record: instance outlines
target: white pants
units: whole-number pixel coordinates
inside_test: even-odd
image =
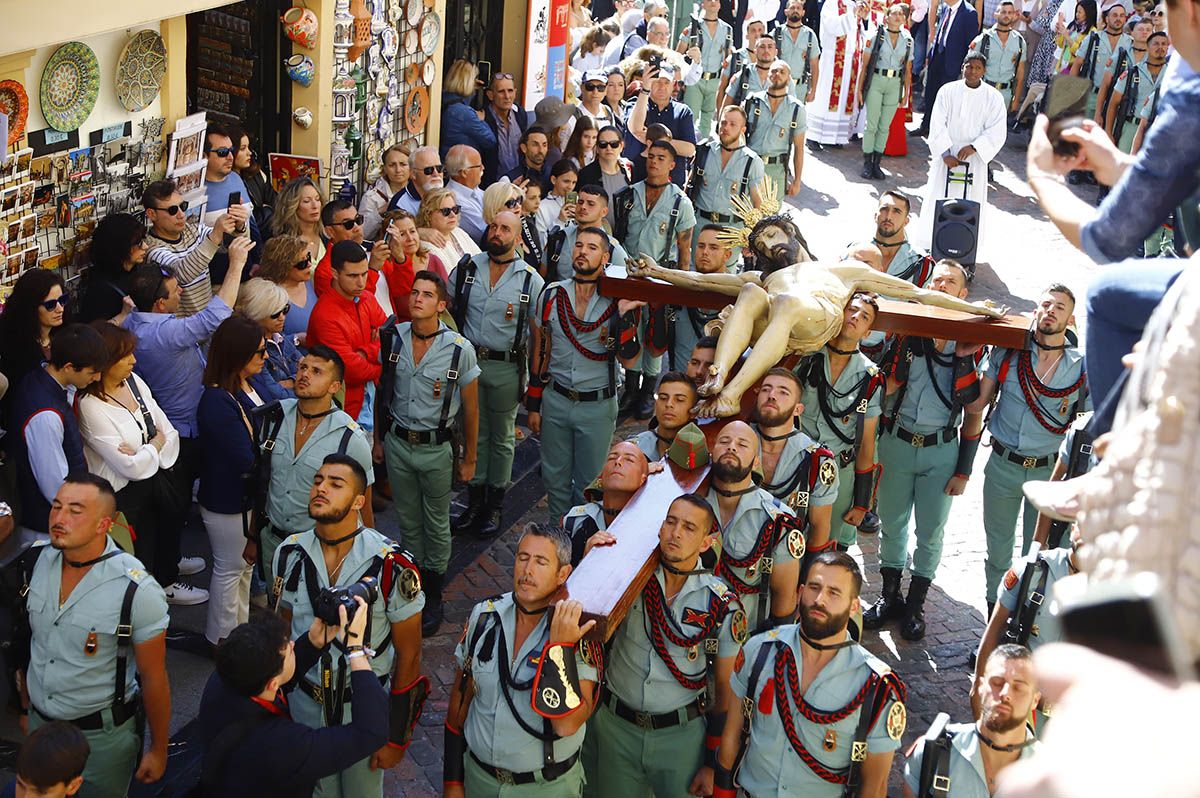
[[[250,580],[252,568],[242,557],[246,543],[243,531],[241,514],[220,514],[201,507],[202,518],[209,538],[212,551],[212,576],[210,584],[205,637],[214,645],[227,636],[238,624],[248,621]]]

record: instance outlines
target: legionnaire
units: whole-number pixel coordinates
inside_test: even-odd
[[[342,391],[344,366],[339,354],[327,347],[318,345],[311,348],[297,365],[294,387],[295,399],[282,400],[264,415],[256,443],[261,450],[259,484],[267,487],[258,492],[263,505],[265,522],[257,540],[257,557],[265,583],[270,586],[274,575],[271,569],[276,549],[289,536],[312,529],[312,522],[308,514],[308,498],[313,478],[327,454],[335,453],[352,455],[367,472],[368,486],[374,482],[371,439],[349,415],[334,405],[333,397]],[[364,523],[373,524],[369,501],[363,508]]]
[[[666,262],[670,266],[685,271],[690,269],[693,231],[697,222],[692,202],[681,187],[671,182],[671,174],[676,162],[676,151],[668,140],[658,140],[651,143],[645,153],[647,178],[624,189],[613,198],[616,205],[614,234],[634,256],[648,255]],[[647,346],[641,353],[640,362],[631,369],[639,376],[626,376],[631,380],[625,389],[628,400],[623,407],[631,408],[638,419],[645,420],[653,414],[653,400],[656,380],[661,369],[662,356],[653,354]],[[641,331],[644,341],[646,320],[644,316]],[[638,392],[634,393],[634,382],[641,380]]]
[[[978,678],[976,688],[981,695],[981,717],[973,724],[945,724],[946,715],[940,715],[935,726],[914,749],[904,768],[904,798],[940,796],[944,798],[989,798],[996,793],[998,774],[1011,764],[1034,755],[1038,744],[1025,721],[1040,698],[1030,651],[1021,645],[1005,644],[995,649],[987,660],[983,675]]]
[[[760,439],[760,460],[763,476],[761,487],[793,510],[806,539],[806,550],[815,552],[826,548],[830,537],[831,509],[838,492],[838,468],[831,451],[813,440],[798,428],[797,422],[803,410],[800,400],[803,388],[794,373],[782,367],[775,367],[764,376],[756,400],[756,430]]]
[[[704,335],[698,339],[692,348],[690,354],[685,363],[685,373],[693,383],[699,387],[709,376],[709,368],[714,364],[717,339],[716,335]],[[702,230],[702,238],[704,234]]]
[[[961,413],[964,406],[976,400],[980,387],[976,355],[957,356],[955,341],[912,337],[897,338],[885,359],[884,372],[887,378],[888,410],[878,442],[878,460],[886,476],[880,483],[877,509],[883,526],[880,550],[882,597],[864,613],[864,628],[879,629],[889,620],[904,618],[900,635],[907,640],[921,640],[925,635],[924,600],[940,563],[944,528],[954,496],[962,495],[971,474],[982,431],[982,413]],[[935,269],[929,289],[966,299],[969,283],[967,272],[954,261],[942,260]],[[914,515],[916,544],[907,601],[901,598],[900,583],[908,556],[909,522]]]
[[[547,490],[549,515],[562,516],[571,506],[582,503],[584,489],[600,471],[614,433],[616,418],[617,362],[632,369],[641,354],[637,339],[635,314],[623,315],[637,304],[600,297],[597,286],[609,258],[608,235],[599,228],[587,228],[577,233],[573,257],[574,278],[549,284],[539,297],[532,333],[530,381],[525,400],[531,430],[542,438],[542,476]]]
[[[425,635],[433,635],[442,621],[442,588],[451,548],[449,513],[454,467],[451,425],[461,409],[464,415],[462,456],[456,472],[459,479],[468,483],[475,474],[479,417],[478,378],[481,374],[473,345],[439,320],[447,305],[448,291],[441,277],[424,269],[415,273],[410,298],[411,321],[394,325],[383,333],[382,351],[384,366],[377,409],[376,429],[380,431],[374,451],[376,462],[385,458],[398,518],[406,543],[420,567],[427,605],[422,626]]]
[[[897,108],[905,105],[911,94],[911,65],[914,43],[911,35],[905,28],[909,6],[904,3],[896,3],[888,8],[885,26],[878,26],[865,45],[868,56],[863,62],[858,78],[858,104],[866,112],[866,124],[862,142],[864,164],[860,176],[866,179],[882,180],[888,176],[882,171],[880,164]]]
[[[544,285],[543,278],[514,251],[520,232],[519,218],[510,211],[498,213],[485,232],[485,253],[463,257],[454,271],[454,317],[458,329],[474,348],[480,371],[478,386],[479,421],[476,472],[468,486],[468,509],[455,520],[455,529],[490,537],[502,530],[501,515],[505,493],[510,482],[515,448],[514,427],[528,349],[529,321]]]
[[[585,554],[588,541],[596,532],[605,531],[638,490],[645,484],[649,469],[649,463],[641,451],[631,440],[612,445],[598,479],[599,485],[590,486],[584,493],[589,502],[574,507],[563,517],[562,524],[571,541],[571,564],[576,567]]]
[[[846,553],[825,550],[813,559],[802,591],[799,621],[754,636],[738,655],[731,686],[734,697],[721,740],[714,798],[733,798],[738,792],[734,782],[735,763],[742,757],[736,785],[747,795],[853,796],[880,798],[886,797],[888,773],[906,723],[905,686],[889,667],[851,639],[848,628],[851,616],[858,612],[862,577],[856,562]]]
[[[986,425],[991,433],[992,453],[986,466],[983,494],[984,526],[988,543],[985,571],[989,618],[1002,575],[1011,566],[1016,524],[1024,503],[1022,553],[1029,551],[1038,513],[1023,497],[1022,484],[1029,480],[1046,480],[1050,475],[1056,451],[1066,431],[1077,415],[1091,409],[1083,358],[1066,330],[1073,321],[1074,295],[1064,284],[1053,284],[1044,291],[1036,311],[1029,350],[994,349],[988,356],[979,397],[966,411],[979,413],[997,396],[996,405]]]
[[[1143,61],[1129,66],[1113,83],[1111,99],[1108,104],[1106,128],[1112,139],[1123,152],[1131,152],[1138,125],[1138,114],[1144,105],[1152,100],[1161,85],[1170,45],[1166,32],[1156,32],[1150,36],[1147,43],[1148,55]]]
[[[38,541],[22,558],[23,595],[31,633],[29,659],[17,673],[24,725],[29,732],[54,720],[67,720],[83,732],[91,751],[82,774],[84,783],[79,795],[124,798],[136,769],[137,780],[146,784],[160,780],[166,768],[170,717],[170,695],[165,664],[168,609],[163,589],[136,558],[123,552],[107,534],[116,515],[116,497],[108,481],[84,472],[69,473],[54,497],[49,514],[49,546]],[[151,743],[143,754],[143,728],[148,721]]]
[[[683,31],[683,38],[688,47],[698,47],[700,51],[701,74],[699,80],[684,90],[683,102],[696,112],[698,138],[709,135],[716,106],[716,101],[723,67],[733,47],[733,29],[729,24],[719,18],[720,0],[700,0],[700,16],[692,16],[687,27]]]
[[[688,185],[688,195],[695,207],[697,215],[702,222],[730,225],[737,219],[733,214],[732,200],[733,196],[748,196],[756,207],[761,201],[760,186],[765,173],[762,160],[757,153],[747,147],[743,137],[747,126],[747,117],[743,107],[730,105],[722,109],[717,136],[699,144]],[[731,268],[738,251],[732,250],[724,266]]]
[[[720,312],[682,306],[667,306],[666,311],[666,328],[668,364],[671,371],[684,371],[698,385],[707,377],[707,366],[712,364],[713,352],[708,352],[707,362],[698,366],[693,375],[691,365],[698,343],[705,338],[705,326],[718,316]],[[709,223],[701,227],[697,236],[693,265],[695,272],[702,274],[722,273],[727,270],[727,264],[735,258],[732,248],[718,237],[724,228],[718,224]],[[715,341],[707,348],[715,349]]]
[[[1070,65],[1070,74],[1087,78],[1092,82],[1092,90],[1088,95],[1085,115],[1103,127],[1104,119],[1099,115],[1098,96],[1107,64],[1116,58],[1119,50],[1132,48],[1132,40],[1124,31],[1127,13],[1121,0],[1105,0],[1102,10],[1103,29],[1096,29],[1087,34],[1080,44]]]
[[[631,439],[645,456],[648,462],[657,462],[665,455],[680,429],[690,423],[690,412],[698,397],[696,386],[682,372],[665,372],[659,381],[654,404],[654,420],[658,423]]]
[[[714,573],[729,583],[745,609],[752,631],[793,622],[795,614],[801,559],[805,553],[804,531],[790,508],[753,482],[752,469],[761,451],[758,436],[750,425],[741,421],[731,421],[719,432],[711,453],[710,486],[706,497],[720,525],[720,554]]]
[[[1116,54],[1104,67],[1104,72],[1098,96],[1098,106],[1106,111],[1101,121],[1106,121],[1110,95],[1116,78],[1127,70],[1140,63],[1144,63],[1149,54],[1148,39],[1155,30],[1154,21],[1150,16],[1140,18],[1129,27],[1129,34],[1131,43],[1129,48],[1119,50]]]
[[[816,34],[811,28],[804,24],[805,4],[804,0],[788,0],[784,11],[785,25],[775,25],[771,35],[775,41],[779,59],[793,65],[794,94],[806,104],[813,101],[818,80],[821,50],[819,40]]]
[[[980,33],[970,44],[969,50],[979,52],[986,61],[984,81],[1002,93],[1009,114],[1015,113],[1020,106],[1022,89],[1026,70],[1027,56],[1026,42],[1021,33],[1012,28],[1019,16],[1019,12],[1012,0],[1001,0],[995,11],[996,24]]]
[[[874,321],[877,306],[874,294],[856,292],[845,307],[843,324],[838,334],[822,351],[807,357],[795,368],[803,386],[801,428],[807,435],[833,451],[839,467],[837,499],[832,506],[831,539],[839,550],[845,550],[856,541],[856,531],[873,502],[877,470],[875,465],[876,431],[881,409],[881,387],[883,380],[878,368],[859,350],[859,343]]]
[[[598,768],[587,775],[600,796],[705,794],[711,790],[716,749],[729,700],[729,680],[737,650],[747,637],[747,618],[727,584],[701,568],[699,556],[714,544],[715,517],[703,497],[686,493],[673,501],[659,530],[659,564],[611,639],[606,667],[608,688],[591,724],[598,748]]]
[[[757,40],[766,33],[766,25],[763,20],[756,18],[751,18],[744,23],[745,35],[745,41],[742,47],[731,52],[728,67],[724,70],[717,96],[716,107],[721,109],[727,104],[740,104],[735,101],[735,95],[730,91],[731,81],[735,80],[744,67],[754,61],[755,57],[754,47]]]
[[[518,541],[512,591],[474,606],[455,652],[458,667],[445,724],[444,787],[445,798],[517,798],[521,796],[579,797],[585,779],[580,757],[586,723],[595,707],[602,650],[599,644],[581,639],[595,624],[594,619],[581,623],[582,605],[576,601],[559,601],[549,613],[552,597],[563,587],[571,571],[569,542],[560,528],[529,524]]]
[[[743,105],[751,94],[769,89],[769,70],[778,58],[778,50],[774,39],[767,35],[761,35],[756,41],[752,51],[754,57],[746,61],[738,72],[734,73],[729,80],[725,97],[725,104]],[[792,85],[789,79],[787,86],[788,92],[792,91]],[[752,141],[749,145],[758,152]]]
[[[975,672],[976,680],[971,692],[973,714],[978,718],[980,711],[981,689],[986,689],[984,666],[997,646],[1007,643],[1014,643],[1034,651],[1042,645],[1061,641],[1062,635],[1057,615],[1051,609],[1054,584],[1059,580],[1079,572],[1078,549],[1082,541],[1079,528],[1073,524],[1069,548],[1042,549],[1016,561],[1006,573],[996,598],[996,604],[977,650]],[[1049,712],[1039,705],[1035,718],[1035,731],[1040,735]]]
[[[542,274],[547,281],[569,280],[573,274],[572,257],[576,236],[580,229],[591,227],[602,228],[609,211],[609,197],[603,186],[593,184],[580,186],[577,191],[578,197],[574,220],[564,225],[555,227],[547,237]],[[627,258],[626,251],[618,240],[609,234],[609,242],[612,249],[610,264],[623,267]]]
[[[420,576],[412,558],[394,542],[376,530],[359,524],[358,513],[365,501],[366,471],[349,455],[328,454],[313,480],[308,509],[316,527],[311,531],[289,537],[275,553],[274,609],[290,622],[293,638],[308,633],[319,607],[349,597],[345,591],[350,585],[372,597],[362,652],[324,651],[318,664],[301,677],[289,703],[293,719],[317,729],[341,725],[350,718],[346,692],[349,682],[348,656],[370,656],[372,669],[384,682],[390,678],[390,728],[388,744],[363,761],[319,782],[315,795],[345,797],[382,796],[384,770],[395,766],[402,758],[429,691],[429,679],[421,674],[421,613],[425,603]]]
[[[786,61],[776,60],[769,65],[768,83],[764,91],[751,93],[745,101],[744,106],[748,118],[746,138],[748,144],[762,159],[766,175],[775,186],[786,187],[786,196],[799,195],[803,167],[805,132],[807,128],[805,105],[791,93],[791,70]]]

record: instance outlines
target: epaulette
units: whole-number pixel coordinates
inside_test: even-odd
[[[892,674],[892,668],[885,662],[871,653],[863,647],[859,646],[864,656],[865,664],[877,675],[882,678]]]
[[[455,338],[454,343],[461,346],[465,346],[467,343],[467,339],[460,334],[455,333]]]
[[[359,431],[363,428],[353,419],[349,419],[346,424],[347,428],[355,431]]]
[[[142,568],[136,567],[129,567],[125,569],[125,575],[134,582],[140,584],[148,575]]]
[[[879,371],[879,367],[873,364],[868,366],[866,370],[869,376],[874,377],[878,375]]]
[[[581,505],[576,505],[569,509],[564,518],[584,516],[588,515],[587,509],[589,502]]]
[[[35,540],[30,546],[29,548],[37,548],[46,546],[50,545],[48,540]]]
[[[288,537],[283,543],[299,543],[300,533],[294,533]]]

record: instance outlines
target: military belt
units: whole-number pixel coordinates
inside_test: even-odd
[[[563,386],[555,381],[552,385],[553,390],[563,396],[575,402],[589,402],[605,400],[615,396],[615,390],[612,386],[603,389],[590,391],[580,391]]]
[[[672,711],[656,714],[639,711],[626,704],[609,690],[605,696],[605,703],[618,717],[647,731],[654,730],[659,730],[685,724],[703,715],[702,700],[698,699],[682,708]]]
[[[390,418],[386,425],[385,434],[393,433],[400,439],[414,445],[442,444],[451,440],[451,431],[447,428],[441,428],[433,430],[410,430],[399,425],[394,418]]]
[[[788,153],[778,154],[779,155],[762,156],[762,160],[765,165],[771,165],[785,163],[787,159]]]
[[[925,434],[914,433],[902,428],[897,425],[894,430],[895,437],[902,441],[911,445],[915,448],[924,448],[948,443],[957,439],[958,431],[957,427],[949,427],[937,432]]]
[[[82,731],[94,731],[103,729],[105,725],[105,713],[111,713],[111,722],[113,727],[120,726],[136,716],[141,706],[141,696],[135,696],[132,700],[103,709],[75,719],[71,719],[67,721]],[[32,711],[36,713],[43,721],[50,722],[56,720],[36,707],[31,707]]]
[[[732,223],[736,218],[730,214],[724,214],[697,209],[697,213],[703,218],[711,222],[725,224]]]
[[[518,362],[520,359],[520,354],[513,350],[506,350],[490,349],[486,347],[476,346],[475,349],[479,360],[510,362]]]
[[[1012,81],[1002,83],[998,83],[990,81],[984,81],[998,90],[1003,91],[1007,89],[1013,85]]]
[[[887,78],[900,77],[900,69],[879,69],[875,69],[875,74]]]
[[[567,773],[579,759],[580,753],[577,751],[565,760],[550,765],[538,771],[520,772],[515,772],[495,767],[484,762],[472,752],[469,752],[472,759],[486,772],[502,785],[517,785],[534,783],[540,775],[545,782],[553,781]]]
[[[1010,450],[993,437],[991,444],[993,451],[1006,459],[1027,469],[1040,468],[1049,465],[1051,458],[1050,454],[1039,457],[1026,456],[1014,451]]]
[[[720,71],[716,71],[712,72],[704,72],[701,76],[700,80],[708,80],[716,78],[720,76]]]

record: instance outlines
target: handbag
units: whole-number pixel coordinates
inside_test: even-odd
[[[192,499],[191,480],[185,481],[182,470],[176,471],[177,463],[170,467],[161,466],[150,479],[152,490],[151,494],[153,506],[169,518],[178,518],[186,515],[190,512]],[[137,384],[137,380],[132,377],[126,382],[139,407],[142,416],[147,442],[157,436],[157,427]]]

